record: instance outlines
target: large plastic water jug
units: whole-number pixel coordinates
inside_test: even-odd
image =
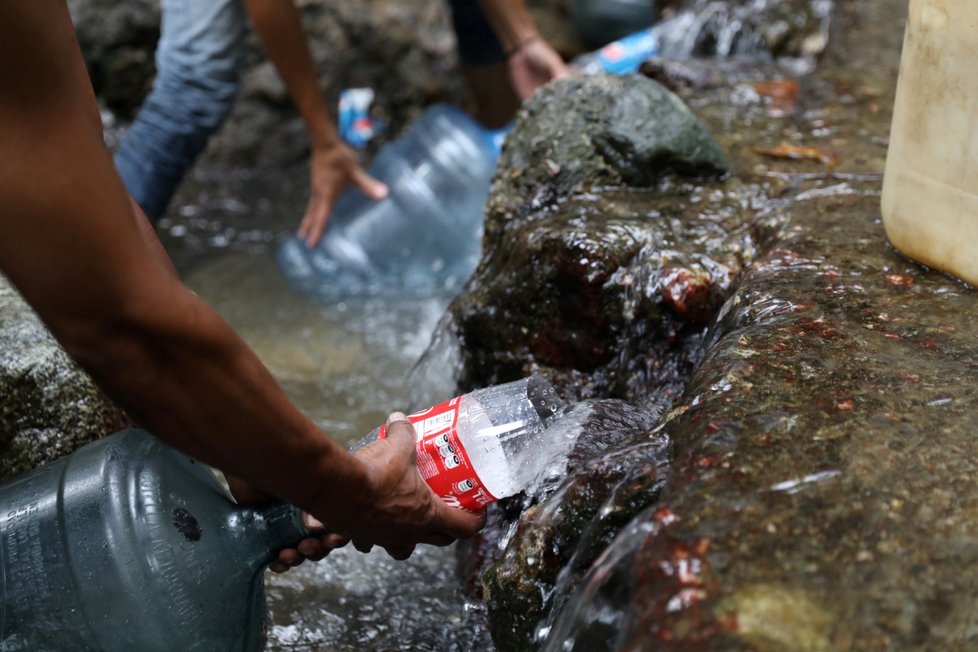
[[[263,571],[282,547],[293,546],[308,534],[302,527],[300,512],[293,506],[278,504],[256,509],[234,505],[208,468],[138,429],[128,429],[87,445],[67,456],[0,485],[0,651],[49,651],[256,651],[264,648],[265,605]]]
[[[284,241],[278,252],[279,266],[292,285],[299,290],[324,297],[384,293],[427,293],[456,287],[466,280],[477,264],[481,248],[483,212],[505,131],[488,131],[458,109],[444,104],[428,108],[411,126],[407,133],[381,150],[368,171],[389,186],[389,196],[381,201],[371,200],[356,189],[344,193],[335,205],[326,232],[318,245],[310,250],[298,237]]]
[[[978,77],[975,73],[976,37],[978,33],[978,4],[973,0],[911,0],[905,35],[883,186],[881,209],[886,232],[893,245],[904,254],[929,266],[955,275],[974,285],[978,285]]]

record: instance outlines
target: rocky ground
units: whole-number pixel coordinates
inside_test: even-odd
[[[495,644],[501,649],[864,650],[966,650],[975,648],[976,443],[977,313],[974,289],[903,258],[887,245],[878,210],[905,1],[845,2],[834,5],[830,33],[819,16],[826,3],[808,2],[781,15],[787,3],[734,3],[771,12],[756,28],[788,58],[766,61],[652,61],[641,78],[574,80],[550,87],[527,106],[505,151],[487,216],[485,256],[472,282],[451,308],[449,330],[462,347],[461,389],[536,372],[550,376],[568,400],[582,400],[579,416],[589,433],[576,452],[565,484],[532,506],[517,499],[499,506],[480,548],[470,548],[466,568],[481,568],[472,590],[487,602]],[[330,37],[312,46],[328,87],[394,84],[381,105],[396,128],[427,100],[462,97],[441,6],[376,0],[368,12],[316,1],[302,3],[304,19]],[[302,130],[253,43],[245,95],[208,155],[210,161],[287,162],[303,157]],[[101,28],[112,45],[90,64],[103,101],[123,115],[150,77],[150,51],[125,39],[154,40],[152,1],[121,10]],[[69,381],[67,405],[77,400],[98,430],[116,421],[118,414],[93,398],[84,378]],[[55,372],[12,372],[9,387],[34,386],[31,400],[48,405],[47,390],[71,368],[62,357]],[[405,59],[396,84],[378,62],[356,71],[351,58],[375,48],[380,59]],[[67,429],[57,409],[41,427],[10,406],[3,428]],[[7,329],[38,352],[52,344],[3,317]],[[654,141],[647,136],[663,125],[682,124],[685,137]],[[373,46],[367,25],[383,18],[398,24]],[[581,45],[550,27],[567,55]],[[114,100],[109,80],[131,79]],[[71,3],[80,23],[85,15],[82,0]],[[567,3],[553,3],[549,16],[567,12]],[[707,53],[720,42],[706,37],[699,44]],[[816,68],[809,65],[832,34]],[[17,464],[39,461],[15,452]],[[274,127],[277,138],[256,138]],[[425,78],[404,82],[416,70]]]
[[[973,648],[975,499],[976,327],[978,311],[973,288],[902,258],[886,243],[878,205],[906,3],[894,1],[837,4],[828,50],[812,75],[794,66],[727,62],[651,62],[643,72],[676,90],[715,137],[731,166],[732,176],[719,181],[627,179],[631,158],[620,161],[600,146],[566,157],[557,144],[544,151],[537,146],[551,126],[531,103],[509,145],[504,163],[490,206],[486,257],[470,286],[452,307],[454,333],[463,346],[462,384],[542,372],[553,378],[569,398],[621,398],[633,406],[669,408],[663,418],[576,466],[556,493],[522,513],[522,504],[504,505],[493,515],[501,540],[477,587],[488,603],[494,639],[500,649],[865,650],[964,650]],[[531,283],[495,285],[492,270],[508,261],[537,271]],[[594,171],[608,164],[619,173],[592,178],[565,170],[581,162]],[[539,171],[520,192],[499,192],[532,165]],[[569,286],[574,304],[565,312],[559,291]],[[666,465],[658,455],[663,437],[671,443]],[[711,241],[711,219],[726,236]],[[593,144],[602,140],[594,130],[584,132]]]

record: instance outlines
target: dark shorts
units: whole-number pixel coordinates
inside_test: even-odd
[[[503,62],[506,58],[501,45],[488,21],[476,0],[449,0],[453,25],[458,45],[459,56],[463,64],[475,66],[483,66]]]

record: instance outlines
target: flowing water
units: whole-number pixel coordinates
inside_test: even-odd
[[[412,400],[432,402],[448,398],[409,388],[408,372],[424,350],[449,298],[387,301],[365,299],[335,303],[317,302],[290,291],[273,260],[277,243],[297,226],[305,201],[305,173],[210,175],[206,170],[196,172],[183,189],[168,217],[160,223],[160,235],[186,283],[220,312],[255,350],[295,404],[337,441],[349,445],[384,421],[389,411],[423,407]],[[319,563],[307,563],[282,575],[266,574],[270,613],[269,650],[491,650],[481,605],[466,602],[457,577],[454,548],[421,547],[407,562],[396,562],[379,549],[365,555],[348,546]]]
[[[389,411],[414,409],[444,399],[453,383],[443,377],[409,375],[416,360],[422,355],[450,297],[421,300],[361,299],[338,302],[316,301],[290,291],[273,260],[277,244],[297,226],[305,205],[306,170],[231,174],[198,169],[183,187],[167,217],[158,224],[161,237],[187,284],[218,310],[256,351],[296,405],[339,442],[349,445],[381,423]],[[268,650],[492,650],[483,604],[467,600],[457,573],[455,550],[422,547],[407,562],[395,562],[380,550],[364,555],[349,547],[316,564],[308,563],[287,573],[267,576],[270,616]],[[701,3],[700,11],[687,17],[686,43],[697,39],[704,50],[726,55],[753,49],[754,40],[749,30],[740,30],[738,20],[718,21],[717,4]],[[608,568],[617,557],[632,555],[633,546],[611,548],[596,568]],[[587,606],[576,601],[568,612],[578,614]],[[635,537],[645,536],[646,529],[636,525]],[[561,632],[566,622],[547,623]],[[427,368],[445,371],[451,363]],[[600,597],[600,586],[591,597]]]

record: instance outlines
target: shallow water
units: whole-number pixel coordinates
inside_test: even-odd
[[[204,169],[187,181],[168,217],[160,222],[160,236],[187,284],[220,312],[259,355],[293,401],[333,438],[347,446],[380,424],[391,410],[412,410],[411,397],[432,402],[443,398],[410,388],[406,376],[427,345],[432,332],[447,303],[448,297],[400,301],[362,300],[333,303],[311,300],[288,289],[274,261],[275,245],[296,227],[304,205],[304,170],[270,174],[211,175]],[[491,650],[481,605],[466,604],[457,578],[454,548],[421,547],[409,561],[397,563],[380,550],[364,555],[348,546],[318,564],[308,563],[283,575],[266,574],[270,619],[268,650]]]

